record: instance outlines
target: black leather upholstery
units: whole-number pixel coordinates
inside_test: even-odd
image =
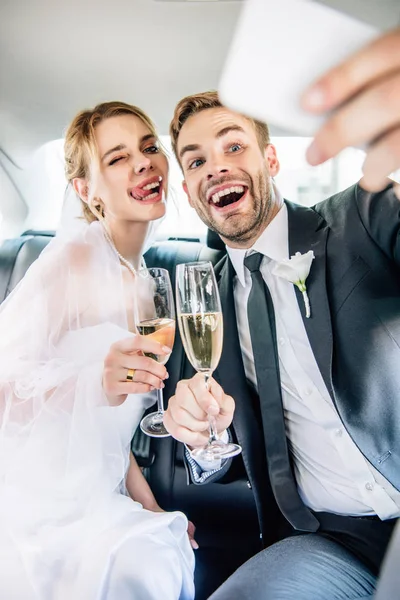
[[[0,248],[0,304],[11,291],[12,291],[22,278],[29,267],[39,255],[52,238],[55,233],[44,231],[37,232],[29,230],[20,237],[4,241]],[[222,256],[223,252],[211,249],[198,242],[174,241],[156,242],[148,251],[145,257],[146,263],[150,266],[156,266],[168,269],[173,276],[175,264],[200,260],[209,260],[215,263]]]
[[[0,304],[5,298],[12,291],[22,278],[31,264],[33,263],[51,239],[49,236],[37,235],[24,235],[19,238],[7,240],[0,246]]]
[[[147,266],[155,266],[167,269],[170,273],[173,287],[175,286],[175,265],[184,263],[199,261],[211,261],[214,265],[223,255],[225,250],[218,250],[212,249],[198,242],[176,241],[169,241],[157,242],[145,253],[145,261]]]
[[[206,242],[208,247],[214,249],[219,250],[225,252],[225,245],[220,236],[214,231],[210,229],[208,229],[207,233]]]

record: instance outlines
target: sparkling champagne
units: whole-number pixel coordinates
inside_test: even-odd
[[[223,336],[223,320],[221,312],[207,312],[195,314],[186,313],[178,315],[181,336],[186,354],[193,367],[199,372],[209,373],[214,371],[219,362],[222,350]]]
[[[175,331],[175,320],[167,318],[155,318],[140,322],[137,328],[141,335],[149,336],[156,341],[167,347],[172,348],[174,343]],[[145,353],[145,355],[155,360],[161,364],[165,364],[170,356],[168,355],[155,355],[151,353]]]

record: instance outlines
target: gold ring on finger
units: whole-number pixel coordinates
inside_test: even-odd
[[[126,381],[128,382],[132,382],[135,373],[135,369],[131,369],[131,368],[127,370]]]

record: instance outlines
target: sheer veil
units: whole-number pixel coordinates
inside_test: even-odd
[[[79,232],[83,232],[89,227],[82,215],[81,203],[72,186],[69,183],[65,191],[64,199],[61,216],[60,223],[57,229],[56,236],[66,239],[73,237]],[[163,217],[150,223],[143,249],[143,254],[147,251],[155,240],[157,230],[165,218]]]
[[[79,202],[73,191],[67,191],[60,230],[0,308],[0,560],[9,558],[14,551],[28,570],[32,553],[40,553],[39,560],[45,577],[48,562],[68,541],[68,527],[72,530],[100,501],[105,502],[123,485],[127,467],[126,452],[122,451],[120,435],[111,417],[112,411],[119,410],[109,406],[102,390],[103,361],[112,343],[129,336],[122,272],[115,251],[106,240],[101,223],[95,222],[89,225],[79,218]],[[58,537],[60,523],[64,524],[62,544]],[[105,418],[108,427],[101,426]]]

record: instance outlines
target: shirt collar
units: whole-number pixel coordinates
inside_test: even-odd
[[[245,272],[244,259],[251,251],[258,252],[271,259],[278,262],[289,257],[288,242],[288,214],[286,204],[282,201],[282,197],[275,185],[273,186],[276,202],[282,202],[281,208],[275,217],[262,233],[251,248],[247,249],[238,249],[227,247],[227,251],[240,283],[245,287]]]

